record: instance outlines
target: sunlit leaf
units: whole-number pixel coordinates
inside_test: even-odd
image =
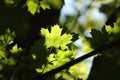
[[[73,76],[80,79],[81,78],[84,80],[86,80],[88,76],[87,71],[87,64],[82,63],[84,64],[79,63],[70,67],[69,71],[71,74]]]
[[[63,6],[64,0],[42,0],[44,1],[51,6],[55,8],[59,9]]]
[[[73,77],[68,74],[70,73],[64,73],[66,72],[62,73],[62,78],[65,80],[74,80],[74,78]]]
[[[18,47],[17,43],[16,45],[14,45],[10,51],[10,52],[14,54],[15,53],[22,51],[22,48],[18,48]]]
[[[115,34],[120,33],[120,27],[116,25],[116,24],[115,22],[114,27],[108,26],[106,24],[106,30],[110,33],[108,34],[114,33]]]
[[[27,0],[27,3],[28,11],[30,11],[30,13],[34,15],[36,12],[38,8],[38,2],[34,0]]]
[[[42,28],[41,31],[41,35],[45,37],[45,42],[46,48],[52,47],[59,48],[60,47],[61,49],[65,49],[68,47],[66,45],[70,43],[71,43],[72,35],[71,34],[67,34],[65,33],[62,35],[61,36],[62,30],[59,26],[60,25],[56,25],[52,27],[50,32],[49,33],[48,29],[46,29]]]
[[[0,46],[4,46],[8,44],[9,44],[9,42],[13,40],[15,36],[14,32],[11,32],[8,28],[5,33],[6,34],[0,35]]]
[[[43,70],[39,68],[36,68],[36,71],[37,73],[41,73]]]
[[[40,6],[45,10],[46,9],[50,9],[50,5],[48,4],[44,1],[44,0],[40,2]]]
[[[114,41],[120,38],[119,34],[120,36],[120,26],[119,25],[120,21],[118,18],[117,22],[115,22],[113,27],[112,27],[109,25],[107,25],[104,27],[103,28],[100,32],[100,30],[92,29],[91,32],[92,37],[87,37],[83,38],[83,42],[84,46],[83,50],[87,52],[93,51],[92,50],[100,47],[105,45],[106,44],[111,43],[109,42]]]
[[[49,63],[50,62],[55,60],[55,56],[54,58],[55,54],[50,54],[48,58]]]
[[[120,36],[120,26],[119,22],[120,24],[120,19],[119,19],[114,23],[114,27],[112,27],[108,25],[108,27],[106,24],[106,31],[107,31],[110,38],[110,41],[112,41],[120,38],[119,34]]]
[[[14,39],[15,35],[13,31],[12,33],[8,28],[5,33],[6,34],[0,35],[0,58],[6,58],[8,54],[6,50],[7,46],[9,43],[10,42]]]

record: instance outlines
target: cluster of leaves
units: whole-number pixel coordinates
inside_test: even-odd
[[[30,11],[30,13],[34,15],[36,12],[40,12],[39,8],[40,9],[41,6],[44,10],[46,9],[50,9],[49,3],[48,5],[45,0],[40,1],[36,0],[27,0],[27,3],[28,11]]]
[[[34,15],[36,12],[40,12],[39,8],[40,10],[40,7],[44,9],[45,10],[46,9],[50,9],[50,6],[47,2],[46,4],[46,0],[41,0],[43,1],[39,0],[26,0],[26,4],[28,8],[28,11],[30,11],[30,13]],[[13,0],[4,0],[6,5],[14,5],[20,2],[22,1],[20,0],[19,1]]]
[[[61,31],[63,31],[62,28],[59,27],[59,25],[55,25],[48,29],[42,28],[40,31],[40,36],[42,36],[42,39],[40,39],[34,42],[34,46],[33,44],[30,49],[30,54],[24,55],[21,59],[19,55],[20,55],[24,52],[26,48],[22,49],[17,46],[17,44],[16,44],[10,49],[8,49],[7,45],[11,44],[15,36],[15,34],[8,29],[6,30],[5,34],[1,35],[0,36],[0,73],[0,79],[6,80],[10,79],[13,80],[32,80],[38,76],[42,74],[44,74],[65,64],[75,59],[76,53],[76,48],[73,44],[73,43],[72,39],[75,34],[71,35],[71,34],[64,33]],[[118,19],[116,23],[115,22],[113,27],[112,27],[108,25],[104,26],[101,31],[96,29],[92,29],[91,32],[92,37],[85,37],[83,40],[84,47],[83,50],[87,52],[90,52],[102,46],[120,38],[119,36],[120,34],[120,19]],[[79,64],[78,64],[74,66],[73,66],[58,73],[51,77],[53,78],[50,79],[56,80],[60,80],[64,79],[69,80],[80,80],[78,79],[82,76],[86,77],[88,75],[85,73],[86,69],[86,65],[82,65],[81,69]],[[37,12],[40,12],[40,8],[45,9],[43,10],[50,9],[52,5],[53,6],[59,9],[62,3],[62,0],[59,1],[55,0],[27,0],[24,2],[26,2],[25,6],[27,6],[29,12],[33,15]],[[108,53],[107,56],[111,57],[118,56],[118,54],[115,48],[114,48],[110,50],[103,53]],[[14,5],[22,1],[23,0],[4,0],[7,5]],[[74,22],[70,24],[74,24],[73,26],[74,26],[78,26],[78,24],[75,25],[74,23]],[[120,62],[120,58],[116,60]],[[111,54],[109,53],[110,51],[111,53]],[[27,76],[29,75],[30,77]]]
[[[24,3],[25,1],[24,6],[24,7],[27,6],[29,12],[33,15],[36,13],[40,13],[40,8],[42,8],[44,10],[52,8],[50,7],[61,8],[63,4],[63,1],[62,0],[58,1],[54,0],[25,0]],[[4,0],[5,4],[9,6],[14,5],[16,5],[22,2],[22,0]]]
[[[21,48],[18,48],[17,44],[10,49],[8,49],[8,45],[12,43],[14,38],[15,38],[15,36],[14,32],[11,32],[8,28],[5,33],[2,35],[0,35],[0,73],[2,70],[3,73],[1,74],[0,75],[0,79],[7,79],[7,75],[9,74],[6,75],[5,73],[8,72],[9,73],[12,69],[12,68],[16,63],[16,58],[18,55],[22,50]]]
[[[72,43],[71,38],[72,40],[72,35],[70,34],[65,34],[67,33],[62,34],[62,29],[58,26],[60,25],[56,25],[50,28],[52,29],[50,31],[47,29],[42,28],[41,31],[40,35],[42,35],[45,39],[45,43],[41,45],[43,46],[38,45],[40,44],[40,41],[37,41],[32,47],[32,56],[35,61],[40,57],[41,59],[41,61],[39,61],[40,65],[36,69],[35,68],[36,72],[41,73],[45,73],[60,66],[65,64],[65,63],[70,61],[74,59],[76,54],[76,48]],[[62,76],[62,74],[65,74],[64,70],[63,72],[59,73],[59,76],[58,73],[56,79]],[[44,50],[48,52],[45,53]],[[37,56],[38,54],[39,56],[39,57]]]
[[[52,27],[51,26],[51,31],[50,31],[47,29],[42,28],[41,31],[40,35],[44,36],[42,37],[44,38],[36,41],[35,40],[35,44],[31,47],[31,54],[22,59],[22,63],[19,64],[17,71],[18,75],[16,75],[16,80],[18,76],[23,74],[22,80],[27,79],[29,79],[24,75],[27,75],[26,71],[32,72],[33,70],[33,74],[29,74],[32,76],[28,78],[31,79],[34,78],[37,74],[41,73],[41,74],[45,73],[62,65],[74,59],[76,54],[76,48],[73,44],[71,40],[72,39],[72,35],[70,34],[65,34],[67,33],[62,34],[62,29],[58,26],[60,25],[56,25]],[[7,51],[7,45],[12,43],[13,38],[14,40],[15,34],[13,33],[11,33],[9,29],[8,29],[5,34],[0,36],[1,42],[0,59],[1,59],[0,68],[1,66],[0,71],[4,71],[4,72],[8,70],[9,75],[11,73],[13,72],[10,72],[14,70],[14,66],[17,64],[17,60],[20,54],[24,52],[22,49],[17,46],[17,44],[12,47],[12,48]],[[62,75],[67,73],[64,71],[60,73],[59,72],[59,76],[57,73],[56,79],[60,78],[61,77],[62,79]],[[2,73],[0,79],[8,79],[11,75],[8,76],[9,77],[5,77],[6,75],[4,73]],[[6,68],[5,66],[7,66],[7,70]],[[9,57],[8,55],[9,52]],[[29,68],[27,67],[30,66]],[[10,67],[11,66],[13,67]]]
[[[82,49],[85,50],[83,51],[90,52],[99,48],[100,47],[110,43],[114,41],[116,41],[120,39],[120,35],[119,37],[120,33],[120,24],[119,26],[120,22],[120,18],[117,18],[119,19],[115,22],[113,27],[109,26],[111,25],[106,25],[102,28],[101,32],[100,30],[92,29],[91,32],[92,37],[85,37],[83,40],[84,46],[86,46]],[[99,56],[99,54],[103,56],[104,56],[109,59],[111,59],[111,63],[112,61],[116,64],[117,64],[118,67],[120,63],[119,61],[120,59],[119,55],[120,51],[119,49],[120,47],[119,45],[117,47],[117,44],[120,44],[118,43],[120,42],[116,43],[113,45],[116,45],[116,46],[108,50],[101,52],[103,53],[98,53]]]
[[[104,26],[100,32],[100,30],[92,29],[91,32],[92,37],[85,37],[83,40],[84,45],[86,45],[83,49],[84,51],[89,52],[102,46],[104,46],[104,45],[116,40],[120,38],[119,36],[120,34],[120,29],[119,22],[120,24],[120,19],[118,19],[117,22],[115,22],[113,27],[112,27],[109,25]]]
[[[6,53],[4,53],[6,50],[6,48],[10,41],[12,41],[14,37],[14,33],[10,33],[10,31],[11,30],[7,29],[5,34],[0,36],[0,59],[4,58],[8,58],[7,57]]]

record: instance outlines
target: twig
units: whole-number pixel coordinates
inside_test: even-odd
[[[39,77],[40,80],[46,80],[44,79],[59,72],[62,70],[63,70],[70,67],[71,66],[72,66],[77,63],[86,59],[96,54],[104,51],[114,47],[120,45],[120,39],[119,39],[115,41],[114,41],[109,44],[102,46],[95,50],[80,57],[72,61],[65,64],[64,65],[52,70],[41,75]],[[110,20],[111,18],[113,15],[113,13],[114,15],[116,11],[120,9],[120,6],[114,10],[112,14],[111,14],[106,22],[106,24],[110,24],[109,22],[109,18]],[[74,23],[73,26],[76,22],[77,18],[76,18]],[[95,0],[93,0],[93,1],[94,1]],[[79,16],[79,15],[78,14],[78,16]]]
[[[95,50],[80,57],[76,59],[65,64],[64,65],[52,70],[41,75],[39,77],[40,80],[44,80],[50,76],[55,74],[61,71],[62,70],[63,70],[70,67],[71,66],[72,66],[77,63],[86,59],[98,53],[100,53],[114,47],[120,45],[120,38],[119,40],[111,42],[112,43],[102,46]]]

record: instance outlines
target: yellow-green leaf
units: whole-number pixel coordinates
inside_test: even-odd
[[[59,47],[64,50],[65,49],[67,49],[67,46],[66,45],[70,43],[71,43],[72,35],[71,34],[67,34],[65,33],[62,35],[61,36],[62,30],[59,26],[60,25],[56,25],[52,27],[50,32],[49,33],[48,29],[46,29],[42,28],[41,31],[41,35],[45,37],[45,44],[46,48],[52,47],[59,48]]]
[[[33,0],[27,0],[27,3],[28,11],[30,11],[30,13],[34,15],[36,12],[37,11],[39,10],[37,10],[39,6],[37,1]]]
[[[109,35],[110,33],[114,33],[115,34],[120,33],[120,26],[117,25],[117,23],[114,23],[114,27],[108,26],[110,25],[106,26],[107,33],[108,31]]]
[[[12,53],[16,53],[20,51],[22,51],[22,49],[17,47],[19,46],[16,44],[15,47],[14,45],[10,51]]]
[[[40,2],[40,6],[45,10],[46,9],[50,9],[49,3],[48,5],[44,0]]]

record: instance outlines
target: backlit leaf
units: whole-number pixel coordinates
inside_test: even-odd
[[[7,53],[6,49],[8,44],[12,41],[15,36],[14,32],[11,32],[8,28],[5,33],[6,34],[0,35],[0,57],[2,58],[6,58],[8,53]]]
[[[48,29],[46,29],[42,28],[41,31],[41,35],[45,37],[45,44],[46,48],[52,47],[59,48],[60,47],[62,49],[67,49],[67,46],[66,45],[70,43],[71,43],[72,35],[71,34],[67,34],[65,33],[62,35],[61,36],[62,30],[59,26],[60,25],[56,25],[52,27],[50,32],[49,33]]]
[[[83,49],[85,50],[83,51],[88,51],[89,53],[89,50],[92,50],[100,47],[111,42],[112,41],[116,40],[120,38],[120,24],[119,26],[120,20],[118,19],[116,23],[115,22],[113,27],[112,27],[108,25],[107,25],[104,27],[103,28],[101,31],[94,29],[91,30],[91,33],[92,37],[85,37],[83,40],[83,42],[85,46]]]
[[[38,2],[34,0],[27,0],[27,3],[28,11],[30,11],[30,13],[34,15],[36,12],[38,8]]]
[[[16,53],[22,51],[22,49],[20,47],[19,49],[16,43],[15,47],[14,45],[10,51],[12,53]]]
[[[40,6],[45,10],[46,9],[50,9],[50,5],[45,2],[45,0],[44,0],[40,2]]]

